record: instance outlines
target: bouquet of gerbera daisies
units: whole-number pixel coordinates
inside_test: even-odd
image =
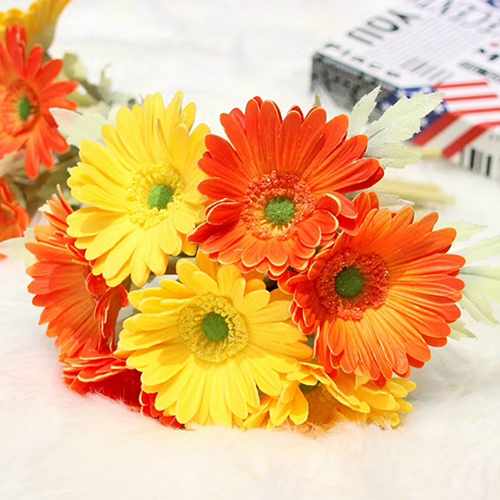
[[[65,114],[59,126],[70,137],[80,137],[79,122],[94,140],[78,140],[80,163],[70,171],[70,193],[82,206],[74,212],[61,194],[54,196],[45,209],[49,224],[36,229],[36,241],[27,245],[38,261],[29,269],[36,304],[45,308],[41,321],[48,323],[48,334],[56,338],[67,383],[79,392],[94,391],[116,398],[170,425],[212,424],[244,427],[296,425],[302,428],[326,428],[343,419],[398,425],[401,414],[412,410],[405,398],[416,386],[408,379],[412,367],[421,367],[430,359],[432,347],[443,347],[454,330],[466,332],[460,320],[465,275],[471,272],[463,256],[449,251],[457,234],[453,228],[435,229],[438,217],[434,212],[416,221],[413,207],[385,208],[376,193],[367,191],[383,177],[385,167],[413,160],[413,152],[400,143],[418,131],[421,118],[439,102],[439,95],[424,95],[402,100],[375,121],[367,123],[376,102],[377,91],[363,98],[350,117],[343,115],[329,120],[322,106],[314,106],[306,115],[296,106],[283,116],[274,102],[253,98],[245,107],[220,116],[227,138],[210,134],[206,125],[195,126],[195,105],[183,106],[180,92],[166,106],[160,94],[147,97],[142,104],[122,108],[111,123],[92,122],[84,115]]]
[[[3,116],[0,151],[25,165],[27,177],[37,177],[40,165],[58,165],[65,174],[69,163],[68,191],[61,187],[41,210],[46,219],[26,246],[36,259],[28,270],[35,305],[42,307],[41,323],[47,324],[47,335],[56,339],[65,382],[78,393],[99,392],[170,426],[221,425],[245,428],[294,426],[304,430],[325,429],[344,419],[395,427],[412,408],[406,398],[416,385],[409,380],[412,368],[421,368],[430,360],[432,348],[445,346],[451,336],[472,335],[460,316],[465,309],[472,320],[495,322],[491,301],[500,301],[500,269],[470,264],[498,253],[500,241],[497,237],[466,249],[452,250],[458,230],[439,227],[436,212],[417,217],[410,203],[375,193],[386,168],[401,167],[416,160],[419,153],[403,143],[419,131],[421,120],[441,102],[439,94],[423,94],[403,99],[370,122],[377,103],[377,88],[361,99],[350,114],[329,118],[319,102],[306,113],[295,106],[283,114],[276,103],[258,97],[220,117],[226,137],[210,134],[206,124],[195,125],[195,104],[185,105],[179,92],[166,104],[159,93],[139,102],[100,90],[81,75],[75,56],[45,63],[27,18],[11,15],[5,31],[5,44],[0,46],[0,81],[4,81]],[[9,188],[0,186],[0,216],[13,219],[10,237],[23,232],[28,220]],[[98,103],[88,109],[81,94],[74,103],[66,98],[77,86]],[[51,5],[54,20],[67,1],[38,1],[35,5]],[[53,83],[62,66],[77,81]],[[109,111],[117,100],[128,101],[120,109]],[[54,27],[42,30],[49,41]]]

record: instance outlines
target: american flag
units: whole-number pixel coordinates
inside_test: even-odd
[[[432,86],[401,89],[396,92],[384,103],[386,107],[403,95],[410,96],[418,92],[428,92],[437,91],[443,95],[443,104],[427,117],[423,124],[423,129],[412,141],[418,145],[441,150],[444,157],[450,158],[478,139],[482,135],[489,130],[500,127],[500,98],[494,87],[486,80],[476,80],[472,81],[440,83]]]

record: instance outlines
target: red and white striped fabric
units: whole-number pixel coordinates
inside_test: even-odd
[[[494,87],[486,80],[439,84],[432,87],[437,91],[443,94],[445,111],[416,137],[413,142],[417,145],[441,149],[444,157],[450,158],[461,151],[484,133],[491,129],[500,127],[500,98]]]

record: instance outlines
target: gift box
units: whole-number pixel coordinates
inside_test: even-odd
[[[439,152],[454,163],[490,178],[500,180],[500,12],[498,2],[471,0],[402,0],[379,14],[371,16],[334,38],[313,55],[312,85],[313,91],[324,90],[340,105],[349,108],[363,95],[378,84],[381,88],[380,112],[404,95],[410,96],[416,93],[439,91],[443,96],[443,105],[426,118],[422,132],[414,138],[414,143]]]

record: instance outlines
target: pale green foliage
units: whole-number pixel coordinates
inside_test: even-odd
[[[468,263],[471,262],[489,258],[492,257],[500,256],[500,236],[496,236],[480,242],[472,246],[461,251],[461,255],[465,257]]]
[[[20,259],[24,261],[26,267],[28,267],[35,262],[34,256],[28,252],[25,246],[27,242],[34,241],[34,233],[32,228],[28,228],[26,231],[24,236],[10,239],[0,242],[0,254],[6,255],[8,259],[16,260]]]
[[[451,333],[450,337],[456,340],[459,340],[463,338],[476,338],[473,332],[467,328],[462,320],[458,320],[450,325],[451,329]]]
[[[421,93],[409,98],[402,96],[394,105],[387,109],[379,119],[369,124],[366,129],[366,134],[369,138],[370,143],[370,147],[374,147],[389,143],[396,143],[411,139],[421,128],[421,120],[438,106],[443,98],[438,93],[428,94]]]
[[[369,93],[363,96],[354,106],[350,115],[348,137],[364,133],[370,116],[375,108],[378,96],[380,91],[380,87],[376,87]]]
[[[404,96],[384,112],[380,118],[370,123],[369,118],[375,108],[380,89],[378,86],[358,101],[354,107],[350,117],[349,136],[364,134],[369,137],[367,156],[379,159],[383,167],[400,168],[417,161],[422,157],[418,149],[403,143],[409,140],[421,129],[421,122],[423,118],[438,106],[441,101],[441,97],[438,93],[428,94],[418,94],[409,98]]]
[[[102,126],[109,122],[101,114],[91,111],[86,110],[79,112],[72,111],[64,109],[54,108],[50,110],[57,123],[59,129],[66,138],[69,143],[79,148],[81,140],[87,140],[97,142],[101,140],[101,132]]]
[[[401,168],[419,161],[422,156],[421,152],[417,147],[401,143],[387,143],[379,146],[369,147],[369,155],[375,158],[379,158],[381,163],[384,168]]]
[[[495,314],[494,304],[500,304],[500,267],[491,265],[470,265],[480,261],[500,256],[500,236],[496,236],[482,241],[471,246],[461,251],[460,254],[465,257],[467,265],[461,270],[460,277],[465,282],[465,287],[461,304],[473,319],[479,322],[493,325],[498,324],[498,320]]]

